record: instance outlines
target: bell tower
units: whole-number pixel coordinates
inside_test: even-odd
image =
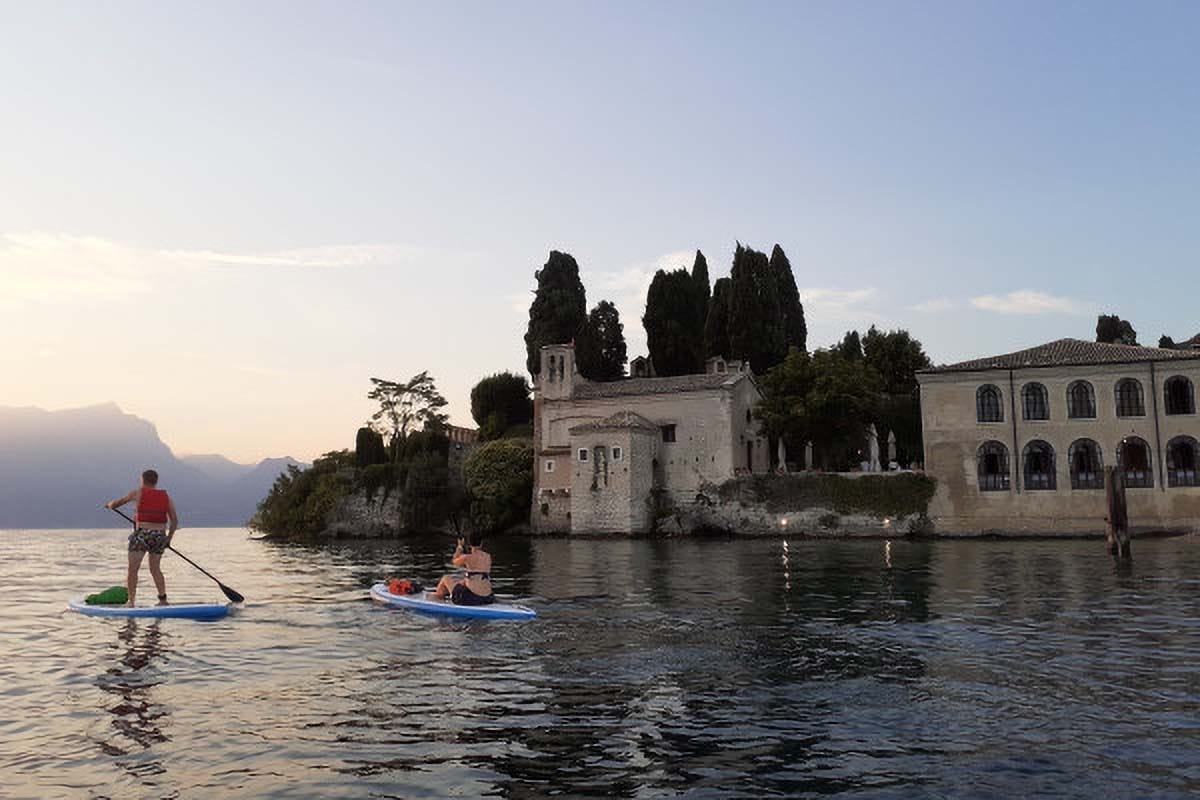
[[[536,382],[542,398],[548,400],[567,399],[572,397],[574,386],[579,377],[576,371],[574,343],[547,345],[541,348],[541,371]]]

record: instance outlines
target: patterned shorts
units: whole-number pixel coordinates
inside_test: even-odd
[[[167,534],[163,531],[138,528],[130,535],[128,542],[128,552],[147,552],[157,555],[162,555],[167,547],[168,541]]]

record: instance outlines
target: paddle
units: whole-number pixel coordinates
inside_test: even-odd
[[[242,594],[225,585],[218,579],[172,546],[168,545],[169,549],[208,577],[216,582],[220,589],[231,602],[238,603],[242,603],[246,600]],[[109,510],[111,510],[123,517],[131,523],[136,525],[135,521],[119,509],[114,508]]]

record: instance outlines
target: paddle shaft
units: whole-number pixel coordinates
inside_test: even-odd
[[[167,549],[169,549],[192,566],[216,582],[222,591],[228,598],[234,602],[243,602],[245,598],[239,593],[225,585],[213,575],[169,544]],[[136,526],[136,521],[117,508],[110,509]]]

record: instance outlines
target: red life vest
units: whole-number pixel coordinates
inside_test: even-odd
[[[134,520],[138,523],[164,524],[168,521],[169,497],[166,491],[142,486]]]

